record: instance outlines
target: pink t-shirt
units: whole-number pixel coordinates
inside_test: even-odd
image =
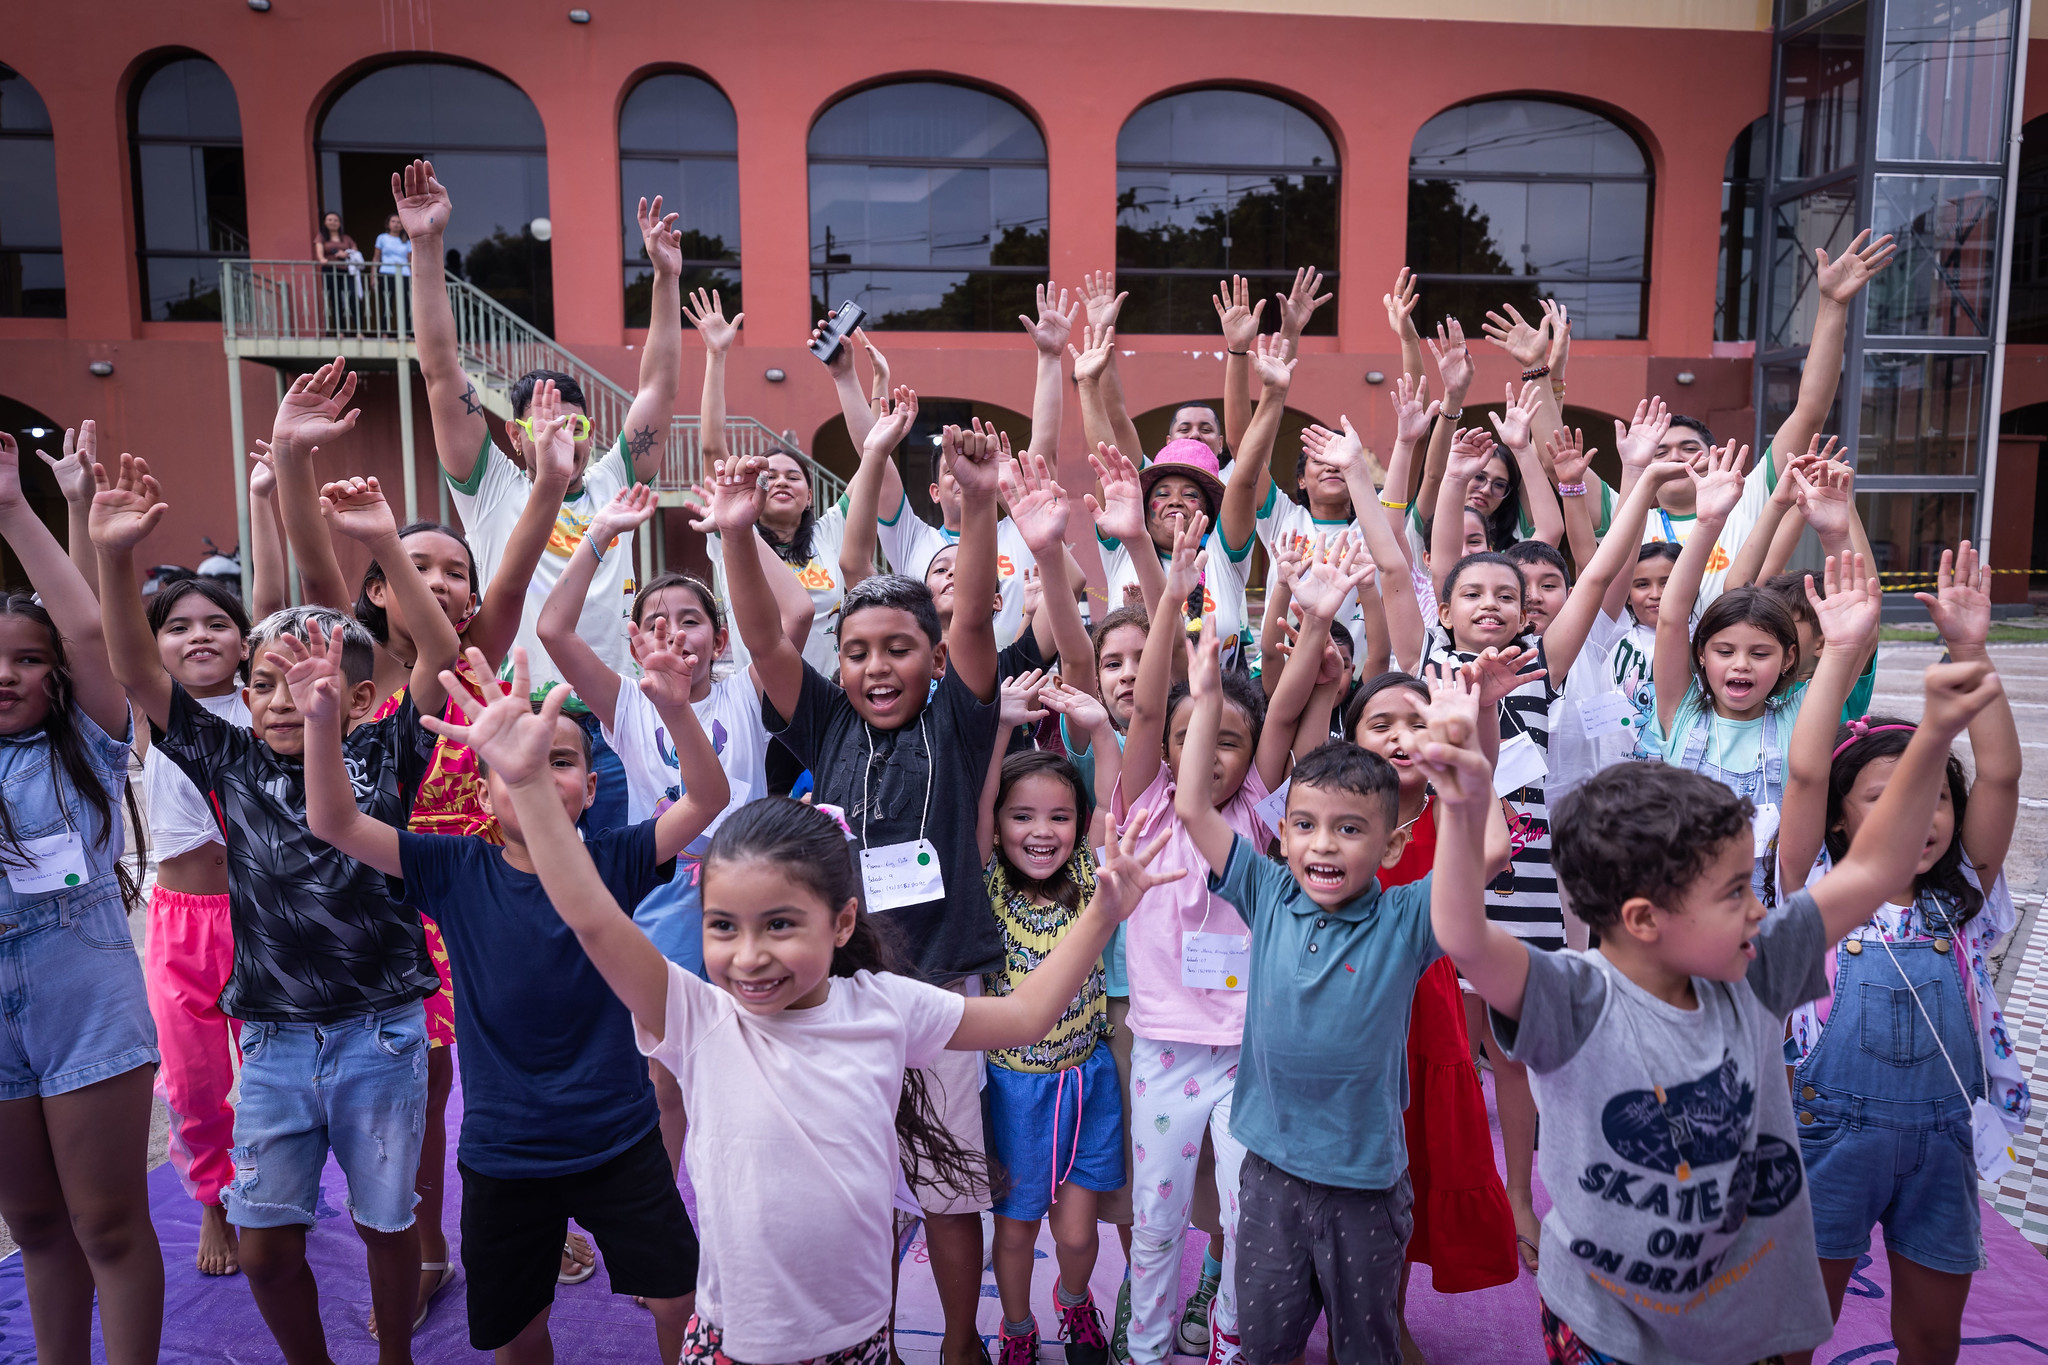
[[[1152,1040],[1221,1046],[1241,1045],[1245,1017],[1246,991],[1189,987],[1182,982],[1182,933],[1193,932],[1247,936],[1249,932],[1233,905],[1207,891],[1210,868],[1174,810],[1175,786],[1169,769],[1163,763],[1156,778],[1137,799],[1126,804],[1121,786],[1117,790],[1117,813],[1126,825],[1136,822],[1141,847],[1164,829],[1171,835],[1153,864],[1160,869],[1185,868],[1186,876],[1148,891],[1126,924],[1125,957],[1131,1004],[1128,1024],[1134,1034]],[[1256,805],[1271,795],[1253,765],[1236,795],[1220,810],[1228,824],[1263,853],[1275,834],[1256,814]]]

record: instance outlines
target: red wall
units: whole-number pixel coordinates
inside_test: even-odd
[[[303,258],[316,207],[315,122],[326,100],[357,73],[398,53],[430,52],[486,64],[531,96],[548,133],[557,336],[563,343],[630,387],[638,366],[623,324],[618,258],[616,110],[637,76],[660,65],[693,67],[723,88],[738,112],[747,327],[730,369],[730,409],[810,438],[836,411],[831,390],[801,347],[809,322],[805,134],[818,112],[850,88],[890,76],[935,75],[981,82],[1018,100],[1044,128],[1049,152],[1052,276],[1063,281],[1114,263],[1115,132],[1134,108],[1164,91],[1207,82],[1266,86],[1319,112],[1337,140],[1344,181],[1338,336],[1307,342],[1289,405],[1328,421],[1347,411],[1377,445],[1392,437],[1384,399],[1362,374],[1399,369],[1379,301],[1405,249],[1407,156],[1414,132],[1441,108],[1491,93],[1550,93],[1597,104],[1638,131],[1656,167],[1648,341],[1579,343],[1570,373],[1572,403],[1622,413],[1653,386],[1682,408],[1723,424],[1747,421],[1749,362],[1711,357],[1721,169],[1731,141],[1767,104],[1768,33],[1492,24],[894,0],[751,0],[743,5],[610,0],[587,26],[568,23],[563,5],[414,0],[371,7],[280,4],[262,15],[227,0],[168,0],[119,6],[28,6],[9,17],[0,56],[37,86],[54,124],[70,315],[59,323],[0,320],[0,391],[67,423],[97,417],[107,446],[152,456],[175,508],[144,557],[186,561],[199,533],[234,539],[225,365],[215,327],[140,323],[125,139],[126,83],[155,51],[187,47],[221,64],[242,108],[252,255]],[[1028,412],[1033,364],[1018,335],[899,333],[882,339],[901,379],[934,396],[974,397]],[[1122,337],[1129,404],[1141,411],[1218,389],[1218,338]],[[395,466],[396,416],[367,423],[338,462]],[[244,383],[251,433],[267,429],[269,374],[250,365]],[[1513,364],[1483,345],[1476,400],[1492,398]],[[1679,52],[1687,69],[1715,72],[1713,97],[1670,75]],[[1078,415],[1068,403],[1067,470],[1082,478]],[[681,406],[693,410],[702,361],[686,351]],[[2029,99],[2048,77],[2048,62],[2035,62]],[[116,362],[107,380],[85,372],[99,358]],[[778,366],[792,378],[772,386],[763,372]]]

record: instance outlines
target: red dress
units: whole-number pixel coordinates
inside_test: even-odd
[[[1440,1293],[1470,1292],[1512,1282],[1519,1274],[1514,1222],[1494,1156],[1484,1095],[1473,1065],[1457,973],[1449,957],[1441,957],[1424,972],[1414,994],[1407,1045],[1410,1100],[1403,1118],[1413,1194],[1413,1227],[1405,1259],[1432,1267],[1432,1286]],[[1411,828],[1411,838],[1397,865],[1378,874],[1383,888],[1407,884],[1425,877],[1433,866],[1435,839],[1433,809],[1426,807]]]

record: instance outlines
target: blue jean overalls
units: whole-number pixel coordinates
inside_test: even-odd
[[[1687,735],[1679,766],[1718,781],[1757,806],[1782,804],[1784,784],[1784,756],[1777,737],[1777,706],[1767,705],[1763,715],[1758,766],[1747,772],[1735,772],[1705,760],[1712,728],[1717,718],[1710,703],[1694,720]],[[1774,833],[1765,855],[1757,858],[1752,881],[1753,889],[1767,909],[1776,905],[1774,866],[1777,855],[1777,840]]]
[[[1959,968],[1959,949],[1943,901],[1923,892],[1917,907],[1928,930],[1888,944],[1873,930],[1861,927],[1836,947],[1837,973],[1828,1017],[1817,1043],[1794,1071],[1794,1101],[1815,1218],[1818,1255],[1825,1259],[1853,1259],[1869,1249],[1871,1226],[1883,1224],[1888,1249],[1939,1271],[1967,1275],[1983,1266],[1970,1102],[1984,1094],[1982,1058]]]

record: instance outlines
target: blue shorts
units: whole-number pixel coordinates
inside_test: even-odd
[[[1006,1171],[1010,1187],[992,1206],[996,1216],[1031,1222],[1046,1215],[1056,1183],[1070,1183],[1098,1192],[1116,1191],[1125,1185],[1123,1107],[1114,1055],[1107,1045],[1099,1044],[1085,1062],[1054,1073],[1020,1072],[992,1065],[987,1067],[986,1129],[989,1154]]]
[[[231,1155],[237,1174],[222,1196],[229,1222],[244,1229],[314,1224],[322,1174],[330,1146],[348,1184],[348,1211],[361,1227],[392,1233],[412,1226],[417,1172],[426,1108],[428,1046],[423,1003],[414,1003],[391,1010],[322,1024],[243,1022],[239,1035],[243,1064]]]
[[[1872,1226],[1883,1226],[1888,1250],[1931,1269],[1952,1274],[1970,1274],[1985,1268],[1970,1112],[1959,1093],[1941,1100],[1911,1102],[1878,1100],[1810,1086],[1816,1092],[1809,1098],[1802,1089],[1794,1100],[1802,1119],[1799,1130],[1820,1258],[1853,1260],[1870,1250]]]
[[[156,1032],[149,1010],[140,959],[131,938],[117,879],[109,873],[78,887],[38,896],[13,896],[0,892],[0,1026],[0,1101],[65,1094],[159,1061]]]

